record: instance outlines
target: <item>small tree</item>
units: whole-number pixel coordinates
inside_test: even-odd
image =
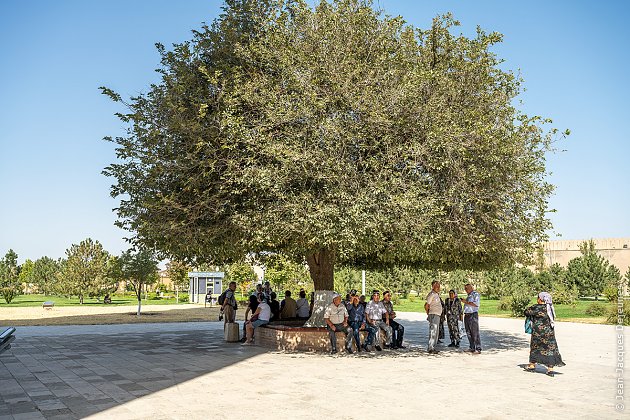
[[[23,290],[27,291],[31,288],[33,281],[32,273],[33,271],[34,263],[31,259],[26,259],[24,263],[20,266],[19,275],[19,279],[20,285]]]
[[[245,295],[253,286],[256,281],[257,277],[252,265],[244,261],[231,263],[226,269],[226,280],[236,282],[237,286],[241,292],[241,296]]]
[[[40,293],[47,295],[52,292],[59,270],[59,263],[51,258],[46,256],[44,256],[35,261],[31,275],[31,280],[37,288]]]
[[[120,275],[132,285],[138,301],[137,316],[141,315],[141,302],[143,289],[148,285],[153,284],[158,280],[157,258],[151,250],[144,249],[138,250],[127,250],[119,257],[120,271]]]
[[[175,260],[171,260],[166,266],[167,274],[175,290],[176,296],[176,302],[179,303],[179,290],[188,288],[189,283],[188,272],[191,271],[190,267],[183,263]]]
[[[291,290],[295,291],[306,285],[306,280],[309,276],[308,271],[305,265],[292,261],[286,256],[282,254],[271,254],[266,256],[264,263],[266,268],[264,279],[272,284],[274,289],[278,291],[283,290]]]
[[[99,291],[107,274],[107,265],[109,258],[108,252],[104,250],[99,241],[94,241],[89,238],[77,245],[73,244],[70,248],[66,250],[66,260],[62,263],[60,281],[60,288],[64,294],[78,296],[81,305],[83,304],[85,296],[94,295]]]
[[[21,290],[21,285],[19,276],[20,272],[17,262],[18,255],[11,249],[5,254],[4,258],[0,260],[0,292],[8,305],[16,295],[20,294]]]

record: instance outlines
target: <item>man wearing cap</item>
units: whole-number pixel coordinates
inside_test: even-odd
[[[363,348],[367,351],[367,347],[372,345],[376,335],[376,343],[375,347],[377,351],[381,351],[380,342],[380,330],[384,330],[386,333],[386,338],[385,347],[390,348],[392,341],[392,329],[389,324],[389,315],[383,304],[380,300],[380,292],[377,290],[373,290],[372,299],[367,303],[365,312],[366,318],[366,326],[368,330],[368,336]]]
[[[345,305],[341,305],[341,296],[336,293],[333,296],[333,302],[325,308],[324,319],[327,325],[331,344],[331,354],[337,353],[337,344],[336,331],[343,331],[346,337],[345,342],[345,350],[352,355],[351,342],[353,336],[352,329],[348,325],[348,313]]]

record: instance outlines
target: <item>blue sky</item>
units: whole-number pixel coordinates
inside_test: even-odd
[[[0,0],[0,254],[13,247],[22,261],[43,256],[61,257],[69,246],[88,237],[101,241],[109,252],[117,254],[128,247],[122,238],[128,234],[114,226],[116,201],[109,196],[111,180],[101,175],[101,170],[115,159],[113,145],[102,141],[103,136],[121,134],[124,126],[112,115],[120,109],[97,91],[103,84],[127,97],[145,91],[150,83],[156,81],[159,58],[153,43],[168,45],[190,39],[190,31],[218,16],[222,1],[110,0]],[[462,22],[461,31],[471,36],[477,26],[504,34],[504,42],[494,50],[506,60],[505,67],[521,71],[527,91],[521,95],[523,112],[553,118],[555,128],[572,130],[572,135],[558,146],[566,151],[548,157],[549,180],[558,187],[549,204],[558,211],[550,216],[554,224],[553,238],[573,239],[630,237],[630,174],[628,162],[630,147],[628,130],[630,87],[626,74],[630,65],[628,54],[630,3],[623,1],[442,1],[380,0],[374,2],[389,14],[402,15],[409,23],[426,29],[435,15],[450,12]]]

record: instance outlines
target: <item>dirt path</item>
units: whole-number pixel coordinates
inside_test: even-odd
[[[142,305],[141,316],[136,316],[136,306],[99,305],[79,306],[63,306],[47,309],[40,307],[18,307],[0,308],[0,325],[25,326],[70,325],[85,325],[108,324],[170,322],[217,321],[219,312],[217,307],[210,307],[206,308],[200,305],[192,304],[183,305]],[[241,319],[244,311],[239,309],[237,318]]]

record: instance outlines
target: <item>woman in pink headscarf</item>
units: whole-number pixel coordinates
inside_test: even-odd
[[[555,312],[553,306],[551,294],[542,291],[538,296],[537,303],[525,310],[525,316],[529,317],[532,321],[532,328],[529,363],[525,370],[531,372],[535,372],[536,362],[547,367],[547,375],[553,377],[554,375],[553,367],[565,365],[559,352],[555,336],[554,328],[555,324]]]

